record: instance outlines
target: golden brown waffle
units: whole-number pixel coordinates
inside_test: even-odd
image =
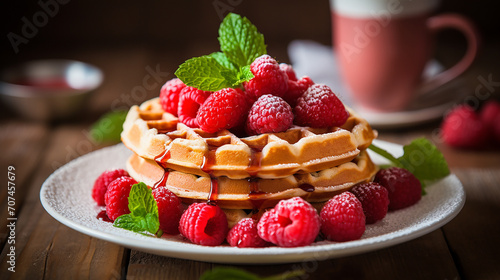
[[[168,188],[187,203],[210,200],[215,201],[221,208],[230,209],[262,209],[271,207],[280,200],[298,196],[302,197],[312,203],[325,201],[337,194],[347,190],[357,183],[371,180],[377,170],[366,151],[362,151],[354,160],[335,167],[311,173],[296,174],[277,179],[250,178],[246,179],[232,179],[225,177],[213,177],[199,176],[178,171],[170,170],[166,171],[153,160],[145,159],[134,154],[129,159],[127,163],[127,170],[132,177],[138,181],[142,181],[150,186],[165,184]]]
[[[334,167],[352,160],[363,150],[369,146],[376,135],[367,122],[348,108],[350,116],[346,123],[341,127],[336,127],[329,129],[318,129],[299,127],[295,126],[282,133],[268,133],[255,136],[240,138],[226,130],[215,133],[207,133],[199,129],[192,129],[179,122],[176,117],[163,111],[159,102],[159,97],[145,102],[139,106],[133,106],[127,116],[122,134],[122,142],[135,153],[144,158],[161,162],[163,167],[196,175],[217,177],[224,176],[234,179],[239,179],[251,177],[270,178],[285,178],[297,173],[309,173]]]

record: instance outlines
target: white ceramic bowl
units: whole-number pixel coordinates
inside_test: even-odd
[[[103,76],[102,71],[94,66],[82,62],[70,60],[37,60],[9,68],[3,71],[0,78],[0,97],[2,101],[20,115],[31,120],[42,121],[48,121],[59,120],[69,118],[79,113],[86,103],[91,93],[102,84]]]

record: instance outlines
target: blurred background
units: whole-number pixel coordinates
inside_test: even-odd
[[[35,1],[2,1],[1,16],[1,68],[21,62],[35,59],[60,58],[81,60],[100,67],[105,75],[104,82],[85,113],[80,116],[90,121],[106,111],[127,107],[158,95],[161,83],[173,77],[178,65],[189,58],[210,53],[218,50],[217,31],[222,18],[229,12],[235,12],[248,17],[265,36],[269,53],[281,62],[289,62],[287,47],[290,42],[297,39],[312,40],[325,45],[331,45],[332,41],[329,0],[303,1],[290,0],[264,1],[232,0],[146,1],[45,0]],[[444,0],[437,12],[456,12],[471,18],[476,24],[483,38],[481,53],[476,62],[484,78],[493,73],[493,80],[500,80],[498,52],[500,48],[500,17],[494,0],[467,1],[463,0]],[[465,49],[465,40],[459,32],[449,30],[439,36],[436,58],[445,66],[453,64],[462,56]],[[157,73],[156,80],[150,83],[146,91],[138,91],[145,79],[152,71]],[[1,105],[1,118],[10,118],[9,109]],[[470,79],[475,79],[478,75],[476,71]]]

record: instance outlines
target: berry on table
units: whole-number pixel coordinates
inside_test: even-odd
[[[467,105],[460,105],[453,109],[444,119],[441,126],[441,136],[443,141],[450,146],[457,148],[482,148],[488,139],[488,130],[486,125],[481,120],[477,113],[473,109],[473,108]]]
[[[321,223],[321,231],[327,240],[342,242],[360,239],[365,230],[365,217],[361,203],[352,192],[344,192],[331,198],[323,207],[320,213]]]
[[[384,187],[388,190],[389,204],[389,210],[396,210],[408,207],[415,204],[421,199],[422,193],[422,189],[420,181],[410,172],[404,168],[394,167],[380,170],[375,176],[374,181]]]
[[[290,199],[280,201],[274,208],[264,213],[260,219],[257,226],[259,236],[263,239],[283,247],[290,247],[307,246],[314,242],[320,230],[320,222],[319,217],[314,207],[302,198],[295,197]]]

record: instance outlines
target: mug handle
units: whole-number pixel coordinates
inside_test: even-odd
[[[479,46],[479,35],[473,23],[463,16],[456,14],[443,14],[435,16],[428,19],[427,24],[428,28],[433,32],[447,28],[454,28],[460,31],[464,34],[468,44],[467,51],[460,61],[450,68],[442,72],[430,79],[423,82],[423,83],[418,90],[421,93],[427,93],[449,82],[467,70],[473,62],[477,54]]]

